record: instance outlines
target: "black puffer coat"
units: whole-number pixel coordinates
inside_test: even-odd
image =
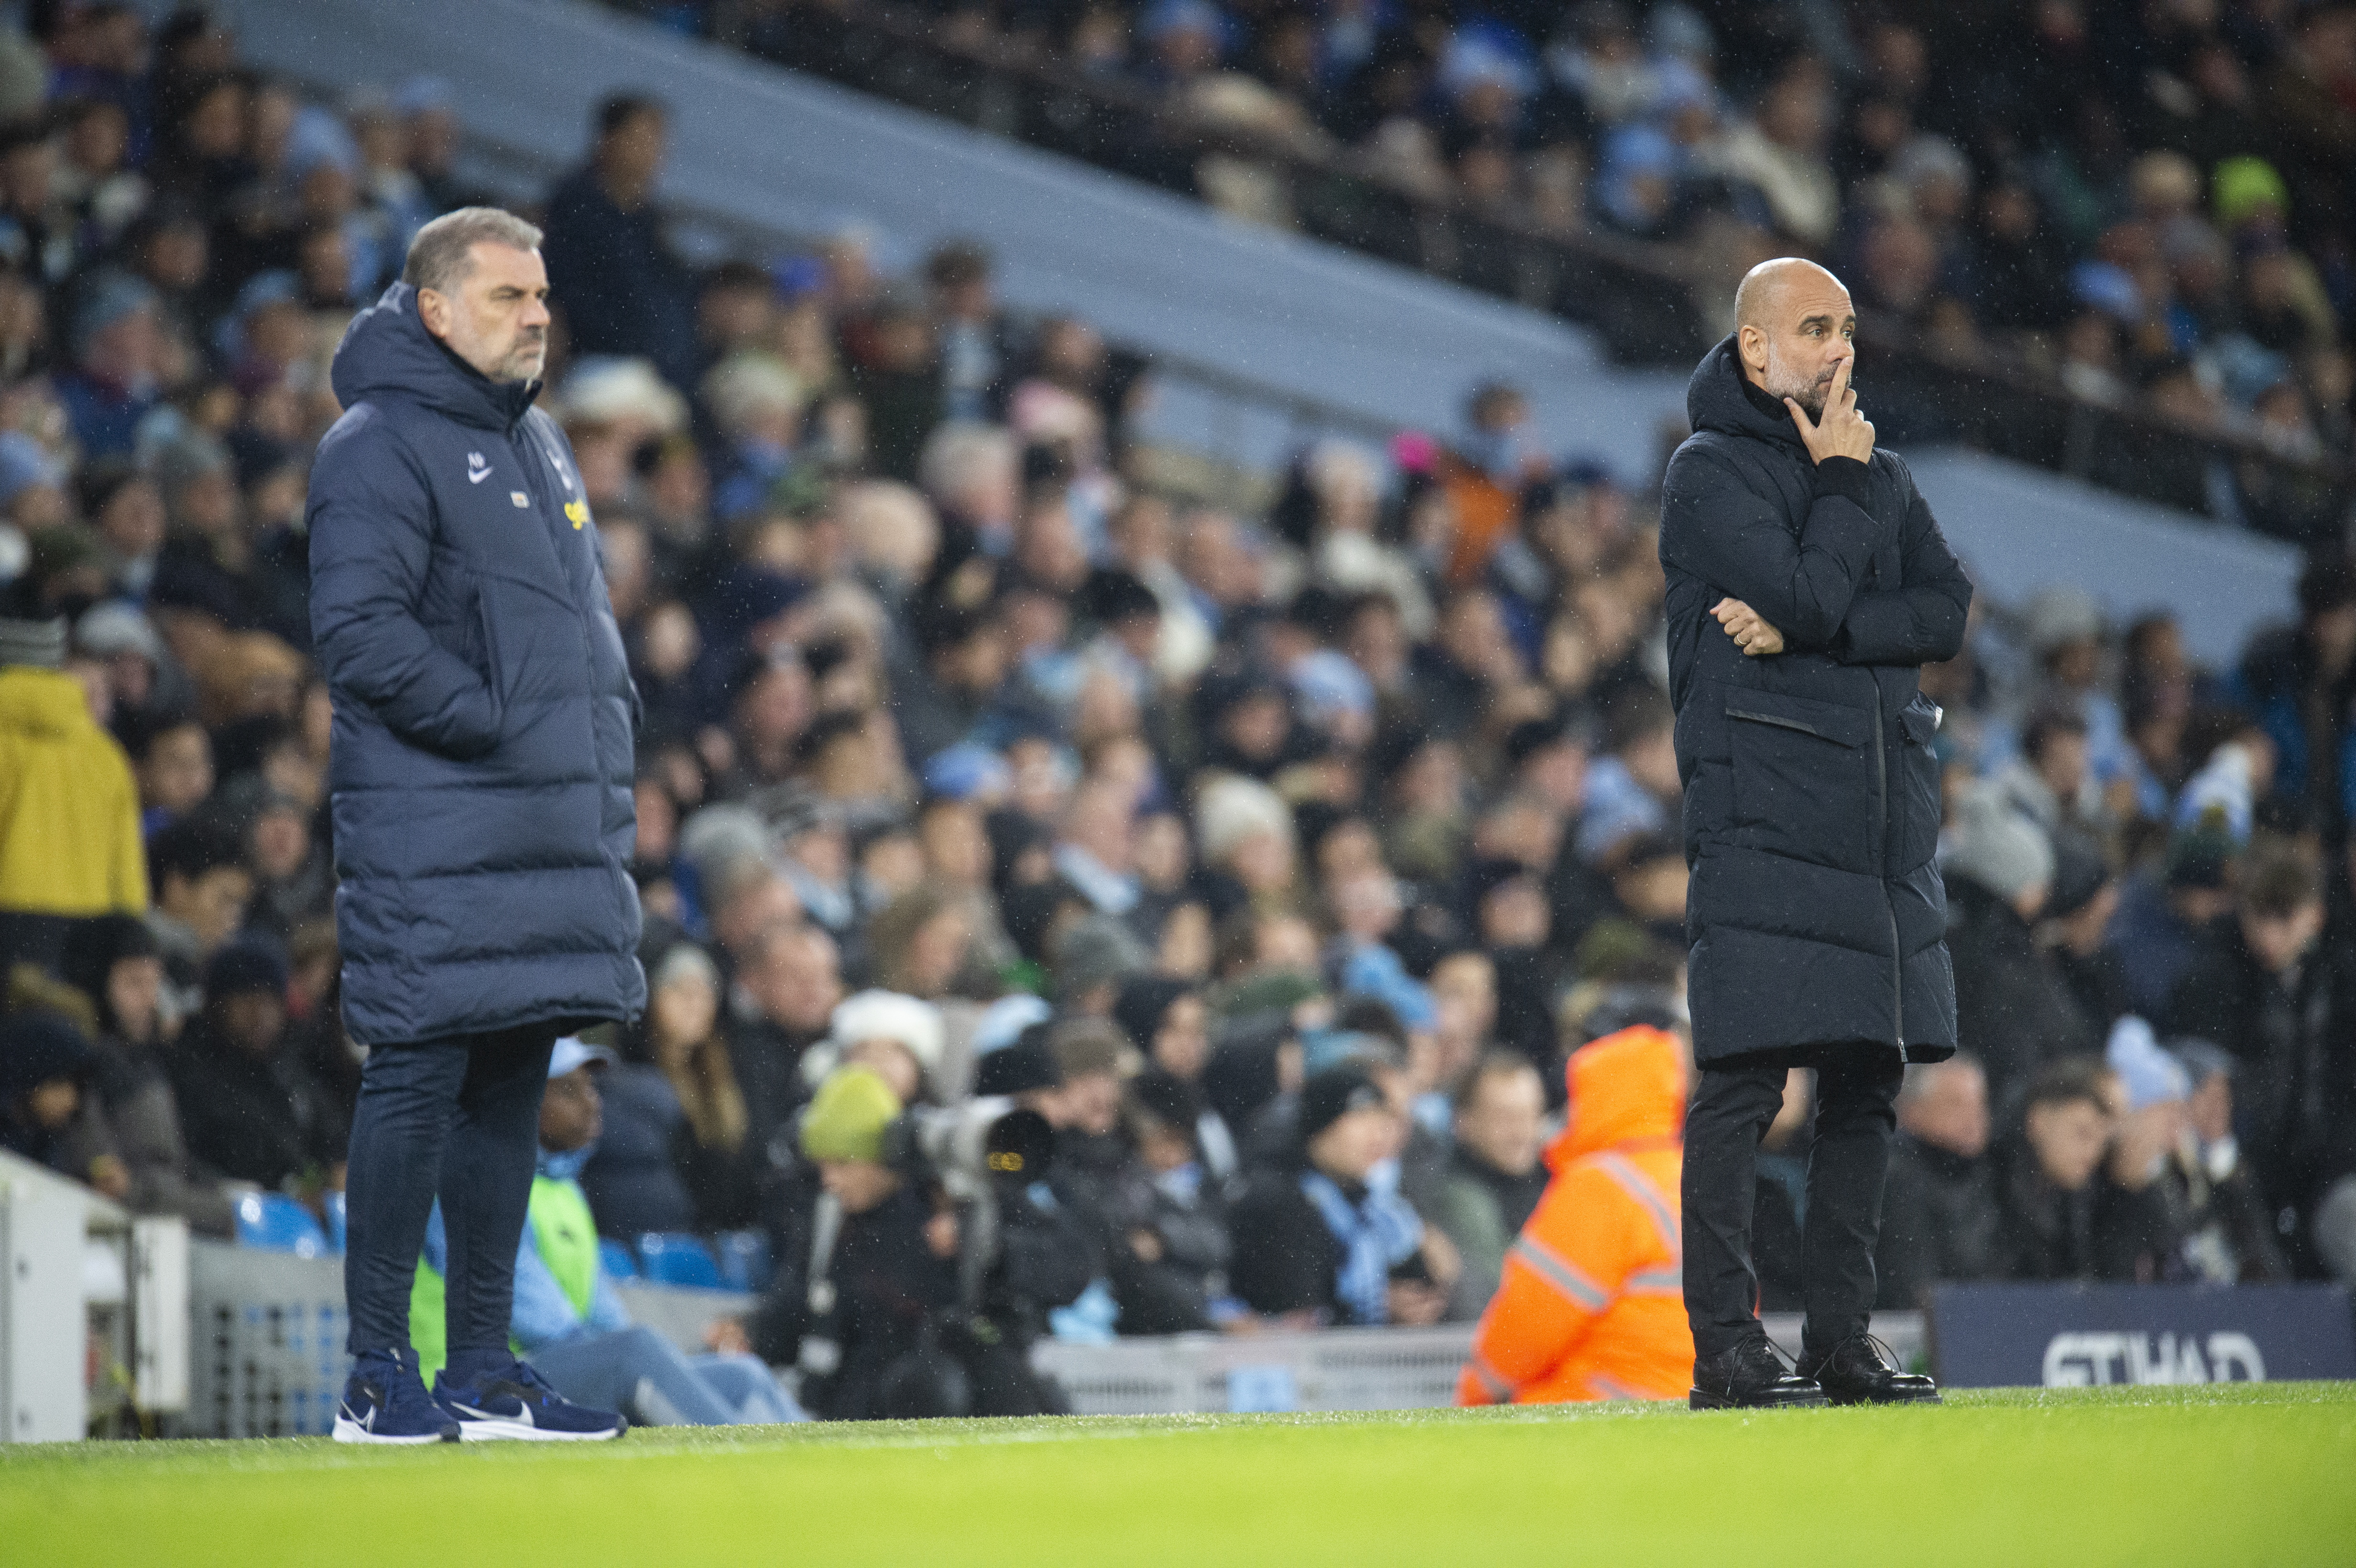
[[[1943,941],[1946,900],[1933,856],[1941,821],[1939,768],[1930,747],[1940,712],[1918,692],[1918,667],[1958,652],[1972,590],[1901,461],[1889,452],[1813,464],[1786,410],[1743,380],[1731,337],[1706,356],[1687,390],[1693,434],[1676,453],[1665,478],[1661,555],[1667,580],[1670,668],[1689,867],[1690,1000],[1697,1059],[1708,1063],[1763,1051],[1856,1043],[1901,1048],[1909,1061],[1940,1060],[1955,1048],[1954,983]],[[1785,653],[1749,658],[1708,613],[1724,595],[1742,600],[1783,635]]]

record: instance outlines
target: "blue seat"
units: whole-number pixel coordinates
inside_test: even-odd
[[[637,1248],[642,1278],[650,1283],[708,1289],[725,1288],[719,1264],[711,1249],[697,1236],[685,1232],[645,1232],[639,1236]]]
[[[346,1253],[348,1243],[348,1207],[346,1194],[339,1189],[326,1194],[323,1205],[327,1236],[331,1253],[340,1256]]]
[[[329,1255],[329,1241],[314,1216],[293,1199],[274,1192],[249,1193],[238,1200],[234,1227],[240,1245],[313,1258]]]
[[[768,1237],[760,1231],[744,1230],[722,1232],[713,1239],[722,1280],[729,1289],[757,1294],[767,1290],[774,1270]]]
[[[606,1275],[614,1280],[636,1280],[639,1274],[637,1260],[626,1243],[613,1238],[601,1238],[599,1245],[601,1264]]]

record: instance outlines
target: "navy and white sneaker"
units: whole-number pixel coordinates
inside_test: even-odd
[[[470,1385],[454,1382],[446,1367],[436,1380],[433,1399],[445,1415],[456,1421],[462,1440],[596,1441],[615,1439],[626,1431],[627,1422],[617,1413],[595,1410],[566,1401],[526,1362],[511,1360],[508,1366]]]
[[[336,1442],[412,1445],[461,1440],[461,1425],[429,1395],[421,1378],[414,1350],[390,1350],[366,1353],[358,1358],[335,1419],[332,1435]]]

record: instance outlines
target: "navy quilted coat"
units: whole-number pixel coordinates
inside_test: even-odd
[[[1687,390],[1693,434],[1676,453],[1665,478],[1661,541],[1688,866],[1689,997],[1697,1057],[1706,1062],[1801,1046],[1900,1047],[1911,1061],[1951,1055],[1955,1044],[1954,976],[1944,943],[1945,896],[1934,856],[1940,826],[1940,769],[1931,748],[1940,714],[1918,690],[1919,666],[1953,657],[1961,646],[1972,589],[1899,457],[1878,448],[1866,464],[1841,457],[1813,464],[1786,411],[1743,382],[1730,337],[1704,358]],[[1784,635],[1785,653],[1747,657],[1708,613],[1727,594],[1747,603]]]
[[[552,419],[530,405],[536,387],[494,384],[425,332],[410,287],[398,283],[352,323],[333,361],[333,387],[346,411],[320,444],[308,495],[313,637],[334,702],[330,779],[346,1024],[353,1040],[373,1047],[541,1023],[569,1029],[641,1013],[647,987],[636,955],[641,913],[627,868],[636,837],[632,786],[636,698],[599,562],[595,533],[565,439]]]

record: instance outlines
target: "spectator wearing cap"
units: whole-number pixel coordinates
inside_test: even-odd
[[[603,99],[594,113],[594,142],[588,162],[559,183],[548,197],[547,243],[552,295],[562,303],[575,353],[635,356],[652,360],[672,387],[690,388],[696,380],[693,289],[690,274],[670,246],[653,200],[668,147],[669,114],[661,103],[624,92]]]
[[[311,1191],[342,1186],[346,1132],[327,1093],[286,1045],[287,962],[273,940],[257,937],[220,948],[205,966],[205,1008],[170,1053],[170,1072],[191,1159],[225,1176],[271,1189],[294,1183]]]
[[[174,697],[185,694],[187,683],[169,660],[161,638],[152,623],[134,605],[118,601],[100,603],[84,612],[72,629],[71,648],[76,655],[104,664],[116,729],[143,724],[155,717]]]
[[[1981,785],[1964,799],[1954,845],[1945,862],[1950,913],[1947,940],[1954,974],[1959,1045],[1979,1058],[1987,1072],[1990,1100],[2003,1115],[2026,1084],[2045,1061],[2093,1050],[2099,1040],[2091,1034],[2051,955],[2035,941],[2035,924],[2051,893],[2054,857],[2051,841],[2036,824],[2009,806],[1992,789]]]
[[[898,1129],[904,1104],[880,1075],[852,1065],[826,1078],[798,1125],[797,1147],[817,1174],[814,1189],[789,1200],[779,1236],[776,1282],[746,1328],[749,1342],[766,1362],[801,1367],[800,1400],[819,1419],[868,1419],[894,1413],[893,1369],[918,1348],[926,1321],[958,1301],[956,1226],[939,1221]]]
[[[1886,1310],[1916,1310],[1927,1306],[1931,1286],[1942,1281],[1968,1281],[1987,1277],[1994,1265],[1997,1216],[1994,1168],[1988,1157],[1990,1115],[1987,1080],[1976,1059],[1962,1051],[1944,1061],[1910,1067],[1896,1106],[1900,1136],[1895,1139],[1876,1255],[1877,1306]]]
[[[538,1159],[522,1246],[516,1259],[510,1341],[566,1399],[598,1409],[631,1409],[636,1419],[655,1424],[713,1425],[807,1419],[766,1365],[744,1353],[687,1357],[649,1328],[633,1325],[605,1269],[591,1206],[578,1177],[604,1131],[599,1078],[614,1062],[611,1051],[566,1036],[553,1049],[540,1115]],[[411,1335],[424,1377],[432,1379],[444,1362],[446,1238],[437,1208],[429,1226],[411,1306]]]
[[[62,619],[21,619],[0,608],[0,969],[16,959],[54,965],[70,921],[113,912],[140,913],[147,908],[147,868],[141,840],[138,799],[123,751],[95,720],[82,682],[65,669],[67,623]]]
[[[2114,1129],[2111,1145],[2097,1181],[2094,1220],[2096,1271],[2100,1277],[2124,1282],[2151,1283],[2182,1276],[2183,1265],[2179,1252],[2185,1217],[2176,1203],[2181,1193],[2167,1177],[2185,1134],[2189,1074],[2179,1060],[2159,1046],[2148,1023],[2130,1015],[2111,1031],[2104,1051]]]
[[[132,915],[112,915],[80,923],[70,939],[63,968],[65,978],[91,999],[94,1012],[92,1086],[129,1179],[122,1201],[135,1213],[178,1215],[198,1234],[226,1238],[234,1225],[231,1198],[216,1176],[197,1167],[189,1153],[168,1070],[182,1020],[166,1010],[164,967],[159,949],[145,921]]]
[[[127,274],[109,269],[85,283],[70,324],[72,369],[59,379],[56,389],[81,450],[90,457],[130,455],[141,421],[155,404],[164,349],[155,294],[146,284]]]
[[[1433,1267],[1423,1221],[1397,1191],[1394,1157],[1405,1130],[1383,1091],[1364,1067],[1346,1061],[1311,1075],[1300,1091],[1295,1139],[1287,1166],[1256,1177],[1231,1213],[1232,1285],[1237,1296],[1256,1313],[1297,1323],[1430,1325],[1445,1311],[1447,1291]]]

